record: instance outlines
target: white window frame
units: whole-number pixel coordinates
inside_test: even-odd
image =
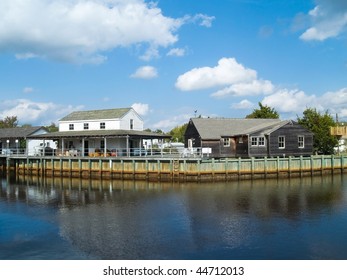
[[[132,119],[130,119],[130,130],[133,130],[134,128],[134,120]]]
[[[251,139],[251,146],[253,147],[258,146],[258,137],[252,136]]]
[[[264,147],[265,145],[265,141],[266,141],[264,136],[252,136],[251,139],[251,146],[254,147]]]
[[[302,148],[301,149],[305,148],[305,137],[302,135],[298,135],[298,148]]]
[[[226,147],[230,147],[230,138],[223,138],[223,146]]]
[[[83,124],[84,126],[84,130],[89,130],[89,123],[85,123]]]
[[[265,145],[265,137],[263,136],[259,136],[258,139],[258,146],[260,146],[264,147]]]
[[[106,127],[106,123],[104,122],[100,122],[100,129],[105,129]]]
[[[278,136],[278,148],[281,149],[285,149],[285,136]]]
[[[74,130],[74,124],[69,124],[69,130]]]

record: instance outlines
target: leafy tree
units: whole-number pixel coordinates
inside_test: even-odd
[[[13,128],[18,126],[18,121],[17,116],[8,116],[6,117],[2,120],[0,120],[0,128]]]
[[[172,136],[174,142],[175,141],[180,142],[184,142],[184,134],[188,125],[188,123],[185,124],[181,126],[177,126],[170,131],[169,134],[170,135]]]
[[[254,109],[252,113],[246,116],[246,118],[258,118],[273,119],[277,119],[279,118],[279,114],[278,113],[275,109],[265,105],[265,106],[260,102],[257,104],[259,105],[259,109]]]
[[[309,130],[314,133],[314,140],[313,147],[315,153],[328,154],[334,154],[334,147],[338,146],[338,141],[336,137],[330,134],[330,127],[335,126],[335,122],[332,116],[326,111],[324,114],[319,112],[314,108],[307,108],[303,113],[303,118],[297,118],[299,124],[305,127]]]
[[[57,125],[53,122],[52,122],[50,126],[46,126],[45,128],[50,132],[57,132],[59,129]]]

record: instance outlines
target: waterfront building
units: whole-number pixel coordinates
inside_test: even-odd
[[[195,149],[200,148],[202,152],[207,151],[210,157],[220,158],[223,157],[256,157],[297,156],[305,156],[312,155],[313,151],[313,133],[292,120],[288,120],[282,121],[278,119],[239,119],[217,118],[191,118],[185,132],[185,146],[189,149]]]
[[[28,151],[28,155],[38,155],[42,153],[44,149],[48,154],[50,150],[55,149],[55,145],[54,141],[50,140],[45,141],[45,146],[42,141],[37,139],[30,139],[30,136],[34,138],[38,135],[48,134],[48,131],[44,127],[40,126],[24,126],[26,127],[4,128],[0,129],[0,151],[1,155],[5,155],[22,154]]]
[[[144,123],[142,119],[133,108],[119,108],[115,109],[94,110],[86,111],[76,111],[62,118],[59,122],[59,131],[52,133],[36,136],[32,138],[44,140],[53,140],[57,142],[56,156],[90,156],[94,157],[103,156],[140,156],[153,153],[152,144],[149,150],[144,147],[144,140],[148,141],[170,139],[168,135],[144,131]]]

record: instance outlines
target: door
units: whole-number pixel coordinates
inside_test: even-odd
[[[88,156],[89,154],[89,141],[85,140],[84,143],[84,156]]]

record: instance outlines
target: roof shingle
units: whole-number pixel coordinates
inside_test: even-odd
[[[131,110],[131,108],[119,108],[115,109],[94,110],[84,111],[77,111],[73,112],[66,116],[61,119],[60,121],[69,121],[88,120],[109,119],[118,119],[125,115],[125,114]]]
[[[195,118],[191,119],[199,133],[202,139],[219,139],[223,136],[232,136],[249,134],[258,131],[271,128],[277,126],[285,125],[289,121],[282,121],[278,119],[241,119],[219,118]]]

